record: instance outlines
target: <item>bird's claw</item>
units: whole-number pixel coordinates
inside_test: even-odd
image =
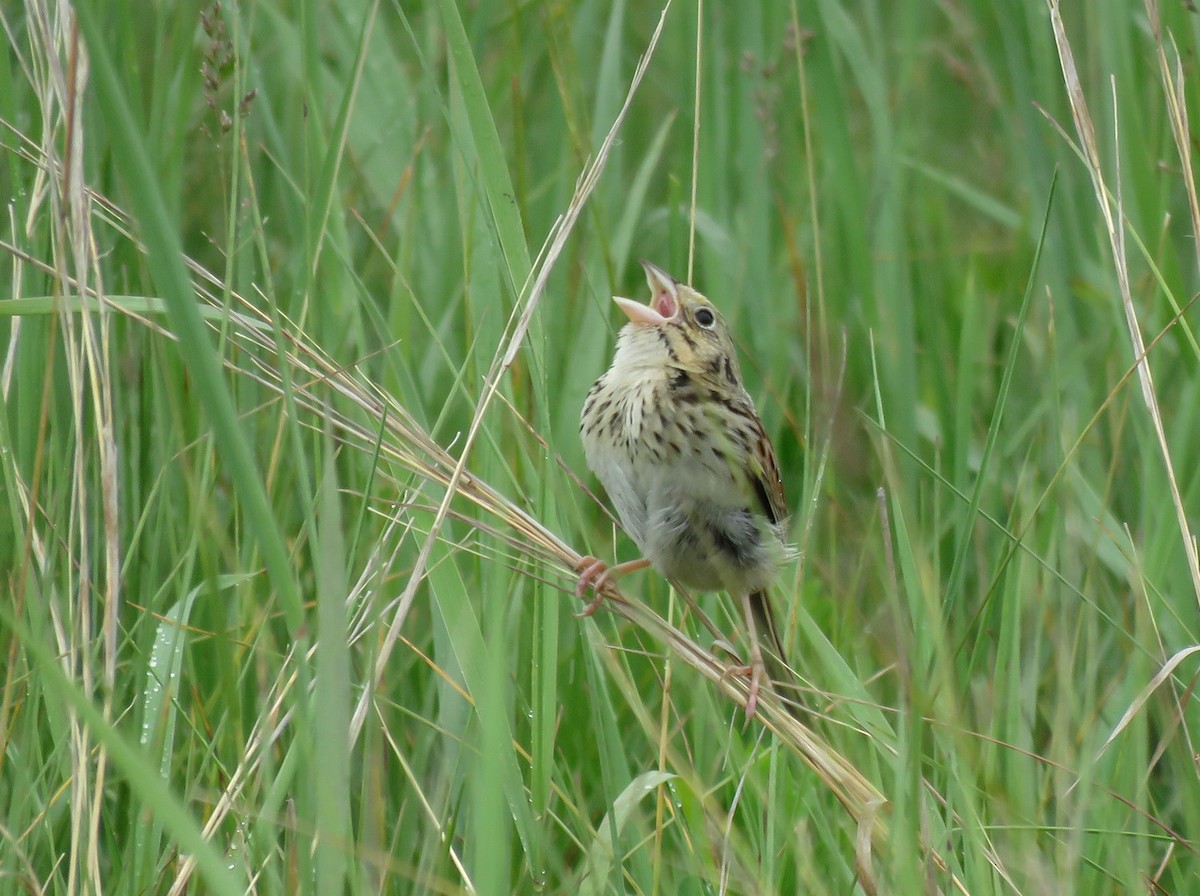
[[[749,678],[748,693],[745,708],[746,721],[753,719],[756,714],[759,693],[762,688],[762,682],[765,676],[765,666],[760,662],[752,663],[746,665],[730,666],[725,669],[724,674],[729,675],[745,676]]]
[[[606,598],[605,590],[613,580],[630,572],[651,566],[650,560],[645,557],[610,566],[594,557],[588,556],[580,559],[574,568],[581,573],[574,595],[581,600],[589,587],[594,589],[596,596],[580,613],[575,615],[579,618],[591,616],[602,604]]]
[[[588,556],[582,558],[576,568],[581,574],[575,590],[575,598],[582,600],[589,587],[593,587],[595,591],[595,596],[579,613],[575,614],[576,618],[584,618],[592,616],[599,608],[605,599],[604,588],[608,579],[608,566],[602,561],[594,557]]]

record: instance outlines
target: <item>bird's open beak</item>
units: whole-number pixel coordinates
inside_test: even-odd
[[[643,260],[642,265],[645,271],[652,295],[650,304],[646,305],[627,298],[615,297],[614,300],[632,322],[647,325],[662,325],[675,317],[679,309],[678,292],[678,283],[664,271],[651,263]]]

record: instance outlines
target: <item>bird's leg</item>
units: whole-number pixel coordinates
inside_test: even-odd
[[[741,674],[749,674],[749,687],[745,710],[747,720],[753,718],[756,712],[758,696],[761,689],[762,680],[766,675],[765,664],[762,655],[750,594],[744,592],[741,597],[745,617],[747,621],[751,652],[749,665],[731,671]]]
[[[575,597],[581,600],[589,587],[594,588],[595,597],[582,611],[575,615],[578,619],[593,615],[604,601],[604,589],[610,581],[627,573],[648,567],[652,561],[646,558],[641,558],[609,567],[602,561],[594,557],[588,556],[581,559],[575,569],[581,573],[575,592]]]

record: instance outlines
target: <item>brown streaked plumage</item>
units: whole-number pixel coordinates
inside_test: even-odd
[[[787,507],[774,450],[742,381],[736,351],[726,322],[707,298],[648,262],[643,262],[652,294],[649,306],[623,298],[614,299],[630,320],[620,332],[612,365],[591,387],[582,410],[581,431],[587,463],[602,482],[624,526],[645,556],[610,568],[591,557],[581,567],[578,596],[594,584],[597,596],[582,613],[591,614],[599,605],[604,580],[649,565],[686,588],[701,591],[725,590],[742,601],[751,639],[751,687],[746,709],[753,716],[764,667],[756,629],[766,629],[777,675],[787,670],[767,591],[792,551],[785,541]]]

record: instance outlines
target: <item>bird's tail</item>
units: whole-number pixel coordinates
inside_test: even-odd
[[[795,696],[793,684],[797,676],[789,667],[776,617],[771,604],[768,591],[764,589],[749,594],[750,609],[754,616],[754,628],[762,634],[763,662],[773,690],[782,698],[785,705],[793,716],[799,717],[800,706]]]

